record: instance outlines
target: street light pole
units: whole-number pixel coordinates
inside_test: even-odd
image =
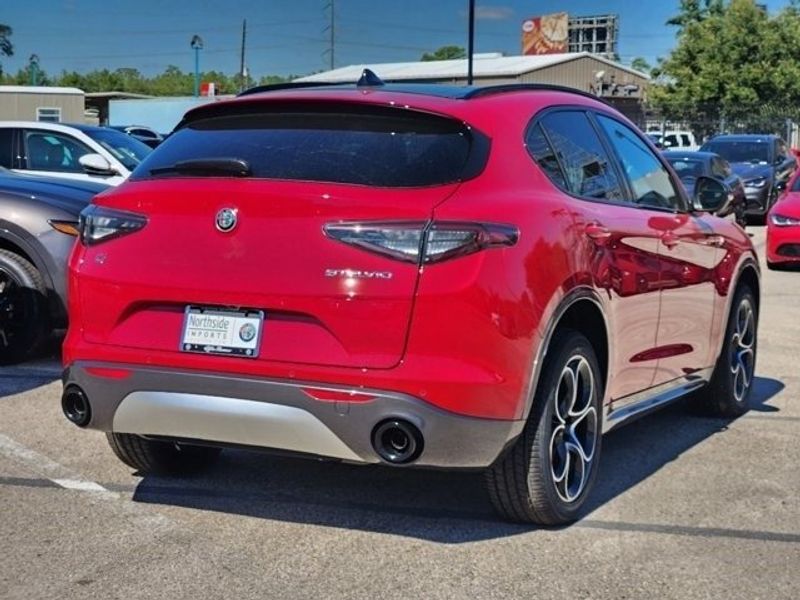
[[[194,35],[191,40],[190,45],[195,53],[195,66],[194,89],[194,97],[198,97],[200,89],[200,81],[199,58],[199,52],[203,47],[203,39],[198,35]]]
[[[29,67],[30,85],[35,86],[38,84],[39,58],[37,54],[32,54],[29,58]]]
[[[468,57],[467,55],[468,62],[467,85],[473,85],[473,62],[474,44],[475,22],[475,0],[469,0],[469,18],[468,47]]]

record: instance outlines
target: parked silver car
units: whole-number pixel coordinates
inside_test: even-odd
[[[19,175],[0,167],[0,364],[22,361],[36,351],[52,330],[66,328],[66,265],[68,256],[76,239],[79,213],[95,195],[110,187],[99,183]]]

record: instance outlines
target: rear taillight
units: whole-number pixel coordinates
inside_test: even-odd
[[[147,222],[146,217],[133,213],[111,209],[95,205],[88,205],[80,214],[79,228],[81,241],[86,245],[92,245],[137,231],[145,226]]]
[[[399,260],[420,264],[427,264],[473,253],[487,248],[501,246],[512,246],[518,241],[519,231],[513,226],[492,223],[434,222],[414,222],[355,222],[328,224],[323,228],[327,236],[338,241]]]

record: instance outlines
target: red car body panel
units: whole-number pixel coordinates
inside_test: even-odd
[[[489,419],[514,420],[524,418],[544,344],[565,300],[578,292],[589,294],[604,311],[609,339],[606,404],[714,364],[721,347],[730,293],[745,261],[755,257],[749,239],[736,225],[709,215],[668,213],[580,200],[560,191],[543,173],[524,146],[524,129],[539,110],[556,105],[584,106],[620,117],[593,99],[557,91],[496,94],[468,101],[397,92],[314,90],[314,101],[388,105],[447,115],[467,123],[492,139],[489,159],[481,175],[458,184],[421,189],[392,190],[340,184],[203,178],[132,181],[95,199],[96,204],[145,214],[149,221],[141,231],[93,246],[76,245],[70,263],[70,327],[62,356],[66,367],[79,361],[164,367],[197,372],[314,382],[402,392],[451,413]],[[326,239],[321,227],[330,222],[389,219],[510,223],[520,230],[519,241],[511,247],[495,248],[419,268]],[[254,307],[266,311],[261,356],[251,359],[185,353],[178,350],[184,307],[188,304]],[[234,203],[242,213],[241,229],[229,235],[216,232],[213,223],[217,210]],[[258,94],[231,102],[265,105],[309,98],[305,91]],[[353,284],[324,276],[326,269],[391,272],[391,279],[359,279]],[[587,237],[587,226],[608,230],[609,236]]]

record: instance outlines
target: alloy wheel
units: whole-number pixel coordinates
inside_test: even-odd
[[[755,339],[755,317],[752,304],[746,297],[739,305],[737,309],[735,324],[730,343],[730,366],[733,379],[733,391],[736,402],[740,403],[745,400],[752,383],[755,361],[754,343]]]
[[[20,302],[20,291],[19,282],[8,272],[0,267],[0,347],[7,347],[12,343],[11,341],[20,328],[24,327],[25,323],[24,314],[21,315]]]
[[[550,443],[550,459],[551,477],[557,493],[564,502],[571,503],[578,499],[586,487],[591,471],[599,434],[597,411],[595,405],[596,386],[590,364],[582,355],[575,355],[568,360],[562,371],[553,398],[554,405]]]

